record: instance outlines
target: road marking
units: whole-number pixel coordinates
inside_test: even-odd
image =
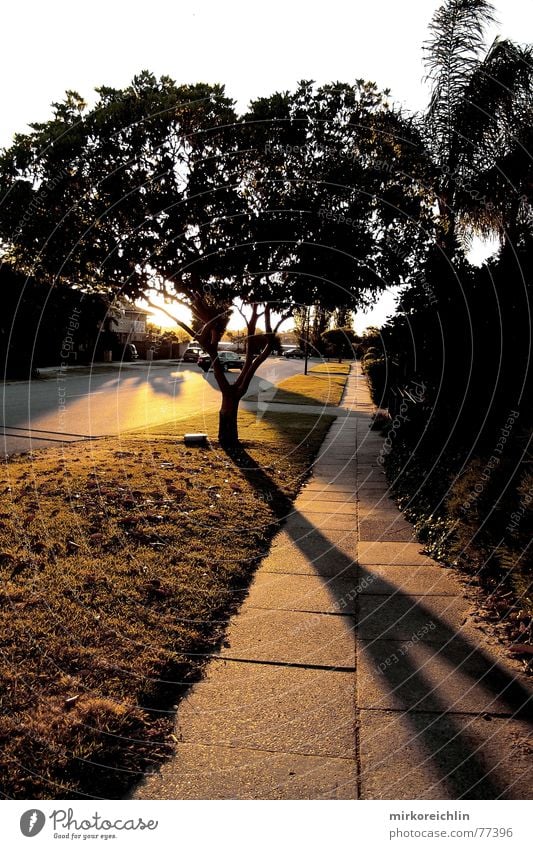
[[[62,440],[56,437],[40,436],[36,436],[31,433],[25,434],[11,434],[4,431],[2,435],[4,440],[11,439],[24,439],[38,441],[65,443],[71,444],[77,441],[84,441],[88,437],[70,437],[67,435]]]
[[[92,440],[101,438],[100,436],[96,436],[84,434],[55,431],[47,429],[30,428],[18,426],[5,425],[0,424],[0,428],[4,431],[9,430],[23,431],[23,433],[12,434],[10,435],[24,437],[27,433],[30,437],[34,433],[54,434],[55,435],[67,437],[76,437],[84,439],[90,439]],[[45,437],[34,437],[37,438],[47,438]]]

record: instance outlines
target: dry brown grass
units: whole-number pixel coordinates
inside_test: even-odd
[[[1,792],[12,798],[120,797],[147,767],[158,764],[171,749],[172,706],[201,671],[205,654],[217,648],[228,617],[242,599],[250,579],[277,526],[283,499],[294,497],[332,418],[311,416],[267,415],[262,419],[241,412],[240,421],[246,451],[260,471],[242,469],[213,443],[209,448],[186,448],[176,437],[188,430],[216,430],[216,417],[183,421],[123,437],[73,445],[12,459],[3,466],[0,488],[4,497],[0,516],[1,674],[4,688],[0,702]]]

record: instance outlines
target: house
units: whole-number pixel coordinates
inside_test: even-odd
[[[118,315],[116,319],[116,324],[112,327],[118,337],[118,341],[122,344],[130,343],[145,342],[147,338],[147,320],[149,314],[133,305],[125,304],[118,307]]]

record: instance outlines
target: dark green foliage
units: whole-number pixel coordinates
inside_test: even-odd
[[[486,51],[483,32],[492,15],[492,4],[475,0],[447,0],[434,16],[427,56],[434,94],[424,122],[428,152],[434,166],[433,184],[438,208],[437,240],[410,287],[402,291],[398,314],[383,327],[380,340],[388,370],[395,371],[394,381],[386,382],[384,360],[375,355],[362,358],[378,404],[383,394],[394,416],[396,396],[389,392],[395,385],[409,393],[413,387],[422,388],[422,395],[405,406],[386,465],[399,501],[413,519],[419,535],[431,553],[470,570],[492,594],[501,582],[515,605],[532,613],[531,580],[533,575],[531,494],[531,444],[533,405],[531,370],[533,286],[533,246],[531,194],[531,118],[533,103],[531,50],[498,40]],[[502,249],[480,269],[468,264],[464,251],[475,233],[500,235]],[[523,619],[521,626],[511,628],[512,639],[531,638]]]
[[[326,356],[330,356],[342,358],[348,358],[353,359],[354,355],[354,345],[357,338],[355,333],[351,327],[337,327],[326,331],[321,335],[322,349]]]
[[[45,285],[16,272],[8,263],[0,267],[0,283],[3,307],[0,317],[0,367],[6,378],[28,379],[40,367],[59,364],[72,365],[91,362],[102,357],[103,351],[115,347],[117,337],[113,331],[114,313],[103,296],[77,291],[65,284]]]
[[[215,377],[223,395],[224,427],[221,417],[221,440],[229,444],[237,439],[237,407],[257,369],[270,352],[275,333],[282,321],[303,305],[319,304],[324,313],[340,308],[346,313],[372,300],[387,285],[410,278],[415,257],[425,252],[425,241],[419,237],[431,226],[430,198],[423,188],[425,175],[420,136],[414,123],[389,107],[386,96],[369,82],[320,86],[304,81],[294,91],[256,100],[245,115],[239,117],[221,85],[181,85],[143,71],[126,89],[99,88],[97,104],[90,111],[73,91],[62,104],[55,104],[52,120],[34,125],[31,134],[18,136],[0,160],[0,232],[9,260],[21,271],[50,286],[60,283],[117,297],[164,296],[167,302],[189,306],[194,320],[189,325],[179,322],[213,358]],[[248,336],[255,336],[262,316],[265,347],[250,353],[235,383],[230,384],[215,356],[235,304],[243,304]]]
[[[369,380],[372,399],[377,407],[386,407],[388,402],[389,389],[391,384],[388,362],[385,357],[375,356],[372,354],[366,354],[362,362],[363,371],[367,376]],[[394,379],[391,386],[395,385]]]

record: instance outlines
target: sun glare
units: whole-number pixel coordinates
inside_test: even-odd
[[[165,303],[162,297],[154,296],[151,300],[152,306],[144,301],[139,301],[138,306],[148,312],[150,322],[162,328],[176,328],[176,320],[190,324],[191,320],[191,314],[189,309],[183,306],[179,305]]]

